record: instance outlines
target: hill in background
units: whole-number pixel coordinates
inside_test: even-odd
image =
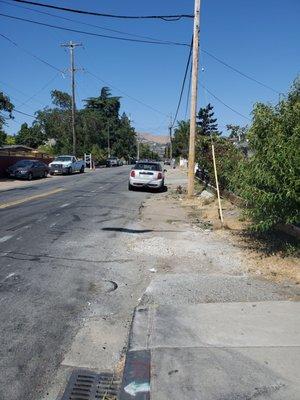
[[[162,157],[164,157],[166,147],[169,142],[169,136],[165,135],[157,135],[145,132],[137,132],[140,142],[144,143],[149,145],[152,151],[157,153]]]

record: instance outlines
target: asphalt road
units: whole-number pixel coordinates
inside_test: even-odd
[[[119,233],[137,219],[141,203],[148,194],[141,192],[129,192],[127,188],[127,180],[129,168],[125,166],[113,169],[103,169],[81,175],[74,175],[50,179],[24,187],[0,193],[0,308],[0,400],[31,400],[40,399],[45,389],[53,377],[73,339],[81,316],[86,306],[97,294],[92,289],[96,274],[105,276],[107,263],[121,263],[127,260],[118,260]]]

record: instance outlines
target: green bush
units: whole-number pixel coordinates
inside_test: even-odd
[[[299,151],[300,147],[300,80],[298,79],[286,99],[281,101],[277,106],[273,106],[260,103],[256,104],[253,111],[253,123],[248,135],[249,143],[253,154],[249,159],[239,163],[232,178],[231,184],[235,191],[246,200],[246,214],[252,219],[254,230],[266,231],[281,223],[299,224],[300,220],[299,216],[300,202],[299,190],[300,184],[300,155]]]
[[[214,136],[213,141],[215,149],[215,154],[219,185],[221,189],[225,189],[234,190],[233,180],[232,178],[236,171],[237,166],[241,163],[244,158],[242,152],[238,149],[226,138],[218,136]],[[212,185],[216,186],[214,174],[212,152],[211,140],[208,136],[199,136],[197,139],[197,145],[196,149],[197,159],[200,168],[208,171]]]

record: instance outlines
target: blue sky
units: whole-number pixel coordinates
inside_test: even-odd
[[[122,110],[131,115],[136,130],[166,135],[170,113],[175,113],[189,48],[182,46],[165,46],[117,41],[53,29],[1,17],[0,33],[5,35],[25,49],[63,70],[69,66],[69,53],[59,45],[70,40],[83,43],[84,47],[76,49],[76,64],[86,70],[76,73],[77,86],[76,91],[78,108],[83,105],[82,99],[99,94],[101,86],[114,86],[111,93],[122,96]],[[203,49],[236,68],[280,92],[286,92],[300,70],[300,51],[299,47],[300,29],[300,0],[294,0],[225,0],[202,0],[200,45]],[[1,64],[0,89],[9,95],[17,110],[30,114],[50,104],[50,90],[55,89],[70,91],[70,78],[60,74],[0,37],[2,59]],[[278,94],[243,77],[201,52],[200,57],[200,84],[204,84],[210,92],[241,114],[249,118],[254,103],[258,101],[275,103],[278,99]],[[167,40],[189,43],[192,35],[192,20],[173,22],[138,20],[118,20],[73,14],[26,5],[22,6],[110,29]],[[153,0],[149,2],[137,0],[113,0],[109,1],[75,0],[65,1],[47,0],[51,4],[107,13],[135,15],[193,13],[194,0]],[[10,0],[0,1],[1,13],[61,26],[103,34],[111,34],[105,30],[59,19],[21,8]],[[199,86],[199,107],[211,102],[215,108],[215,113],[221,130],[228,123],[245,125],[250,121],[226,107]],[[17,132],[22,122],[32,123],[33,118],[15,114],[15,120],[8,123],[6,131],[13,134]],[[186,116],[187,93],[185,92],[178,117],[182,120]],[[155,111],[120,93],[118,89],[159,111]],[[107,83],[96,80],[87,71],[96,75]]]

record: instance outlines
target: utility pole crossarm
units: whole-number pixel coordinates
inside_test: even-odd
[[[73,148],[73,155],[76,156],[76,129],[75,124],[76,120],[75,115],[76,111],[75,92],[75,73],[77,70],[75,67],[74,54],[74,50],[77,46],[78,47],[83,45],[80,43],[74,43],[71,41],[60,46],[69,48],[70,52],[70,58],[71,66],[70,70],[71,74],[71,89],[72,97],[71,95],[72,101],[72,126]]]

